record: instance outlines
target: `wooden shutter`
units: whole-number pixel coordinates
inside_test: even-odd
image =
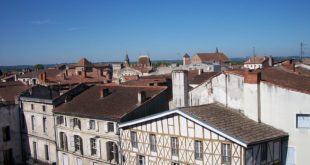
[[[108,130],[108,122],[106,122],[104,126],[104,130],[107,134]]]
[[[70,142],[71,150],[73,150],[74,152],[75,149],[74,136],[70,136]]]

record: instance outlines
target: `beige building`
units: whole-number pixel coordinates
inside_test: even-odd
[[[61,104],[71,97],[71,95],[75,95],[86,88],[86,85],[81,84],[69,90],[68,88],[47,87],[43,86],[35,86],[25,91],[20,95],[21,115],[22,151],[23,150],[24,161],[28,164],[56,164],[57,160],[56,148],[55,127],[53,109],[57,106]]]
[[[121,132],[120,131],[121,141],[121,151],[123,159],[123,164],[127,165],[156,165],[160,164],[165,165],[185,165],[189,164],[208,165],[221,165],[225,164],[234,165],[271,164],[282,164],[283,160],[283,156],[285,152],[282,147],[287,143],[287,134],[283,132],[265,124],[256,122],[246,117],[238,111],[226,108],[219,104],[210,104],[210,105],[186,108],[167,111],[143,118],[126,122],[120,124]]]
[[[58,165],[65,165],[73,164],[82,165],[94,165],[119,164],[123,161],[119,154],[120,150],[120,139],[118,126],[120,122],[134,119],[166,110],[168,107],[168,102],[167,87],[146,87],[124,86],[97,85],[91,87],[85,91],[58,107],[54,111],[55,115],[57,147],[58,153]]]

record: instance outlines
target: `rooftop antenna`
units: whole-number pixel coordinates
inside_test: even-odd
[[[255,63],[255,55],[256,57],[255,47],[253,47],[253,55],[254,59],[253,57],[253,63]]]

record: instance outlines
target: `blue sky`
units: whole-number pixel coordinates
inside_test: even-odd
[[[109,61],[122,61],[127,50],[131,60],[135,61],[140,54],[148,54],[153,60],[166,59],[180,59],[184,53],[192,54],[198,52],[214,52],[216,47],[231,57],[245,57],[251,55],[253,46],[256,48],[256,54],[264,54],[277,56],[284,55],[298,55],[300,41],[306,42],[306,55],[310,54],[310,1],[292,0],[259,0],[255,1],[249,0],[226,0],[209,1],[205,0],[121,0],[49,0],[0,0],[0,65],[32,64],[41,63],[46,64],[78,61],[81,57],[85,57],[94,62]]]

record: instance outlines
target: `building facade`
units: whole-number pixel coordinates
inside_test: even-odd
[[[82,84],[71,89],[56,88],[41,86],[36,86],[31,88],[24,92],[20,96],[21,114],[22,151],[23,150],[24,161],[29,164],[56,164],[57,160],[55,127],[53,109],[64,102],[71,96],[69,95],[74,95],[85,89],[87,87]]]
[[[147,87],[125,86],[97,85],[91,87],[69,101],[54,109],[56,128],[56,136],[58,152],[58,164],[63,165],[76,164],[80,165],[85,164],[99,165],[114,164],[121,164],[122,160],[121,156],[119,155],[120,149],[120,139],[118,126],[120,122],[134,119],[166,110],[168,106],[168,95],[166,87]]]
[[[123,123],[120,125],[121,131],[121,148],[123,159],[123,164],[152,165],[162,164],[169,165],[191,164],[208,165],[220,165],[224,164],[239,165],[266,164],[281,164],[283,159],[282,154],[286,152],[281,148],[287,142],[287,134],[281,131],[266,125],[255,122],[245,117],[239,113],[214,104],[211,104],[206,106],[194,107],[168,111],[144,118]],[[247,128],[240,130],[242,124],[246,124]],[[220,121],[226,121],[226,125],[221,123]]]

